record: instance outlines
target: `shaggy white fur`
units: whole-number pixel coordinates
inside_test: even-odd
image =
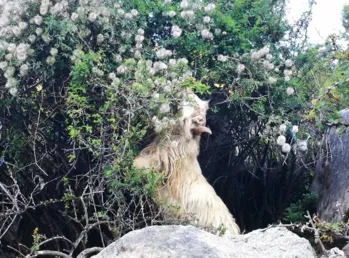
[[[153,168],[163,174],[166,182],[158,187],[157,199],[161,204],[164,215],[180,218],[193,217],[197,220],[199,224],[206,227],[225,228],[225,235],[232,235],[239,234],[240,230],[233,217],[226,206],[202,174],[200,166],[197,159],[199,152],[200,133],[211,133],[210,129],[205,127],[206,119],[206,109],[201,106],[186,116],[179,119],[172,129],[169,136],[164,138],[158,137],[147,147],[141,153],[134,161],[134,167],[139,168],[148,169]]]

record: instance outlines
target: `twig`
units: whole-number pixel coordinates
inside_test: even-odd
[[[94,247],[86,249],[80,253],[77,257],[78,258],[85,258],[91,254],[91,253],[95,253],[99,252],[103,250],[103,248],[99,247]]]

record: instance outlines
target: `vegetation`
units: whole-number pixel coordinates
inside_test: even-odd
[[[307,11],[293,27],[285,19],[285,0],[237,0],[229,2],[218,0],[213,3],[205,1],[142,1],[90,0],[70,1],[6,0],[0,8],[0,112],[0,239],[4,250],[11,255],[20,253],[24,257],[34,257],[39,250],[55,250],[74,257],[88,247],[103,246],[128,232],[148,225],[170,223],[162,220],[153,197],[157,182],[163,180],[156,172],[144,174],[132,168],[132,161],[142,148],[157,134],[165,134],[177,117],[177,108],[187,90],[193,91],[205,99],[211,98],[208,124],[213,132],[212,138],[204,138],[199,159],[204,173],[237,219],[241,229],[252,230],[274,222],[286,215],[287,221],[298,220],[304,210],[302,199],[309,191],[318,141],[329,126],[335,126],[344,131],[348,127],[340,122],[337,111],[347,107],[349,99],[349,52],[337,46],[337,37],[333,36],[322,46],[305,46],[307,25],[311,14]],[[343,24],[348,30],[348,6],[343,9]],[[306,145],[298,145],[302,139]]]

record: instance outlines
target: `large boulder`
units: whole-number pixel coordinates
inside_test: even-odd
[[[245,235],[239,235],[231,237],[220,237],[209,233],[191,226],[183,226],[174,225],[170,226],[153,226],[131,232],[127,234],[101,251],[98,255],[93,256],[93,258],[179,258],[224,258],[222,257],[236,258],[316,258],[315,253],[310,244],[307,240],[298,236],[285,228],[278,227],[261,230],[257,230]]]
[[[341,220],[343,215],[348,212],[349,208],[349,134],[344,134],[340,135],[336,132],[336,128],[332,127],[325,137],[323,146],[318,156],[315,171],[315,177],[313,182],[312,189],[319,194],[318,211],[320,218],[328,222],[337,222]],[[349,109],[338,112],[340,113],[343,123],[349,122]]]

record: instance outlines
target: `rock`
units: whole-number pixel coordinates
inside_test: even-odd
[[[312,187],[313,191],[317,192],[319,196],[319,200],[317,209],[320,218],[328,222],[337,222],[342,220],[342,216],[349,210],[349,184],[348,186],[349,179],[349,134],[344,134],[340,136],[336,133],[336,128],[332,128],[326,136],[325,139],[325,143],[318,156],[315,171],[315,175]],[[339,112],[342,118],[342,122],[346,122],[349,121],[349,109],[347,109]]]
[[[346,257],[343,251],[336,247],[331,249],[327,251],[328,252],[320,257],[322,258],[346,258]]]
[[[289,258],[316,258],[315,253],[310,244],[307,240],[298,236],[285,228],[279,227],[271,228],[263,230],[256,230],[248,234],[228,237],[220,237],[199,229],[192,226],[183,226],[174,225],[170,226],[153,226],[138,230],[133,231],[127,234],[101,251],[98,255],[92,256],[94,258],[180,258],[203,258],[207,257],[212,258]]]

